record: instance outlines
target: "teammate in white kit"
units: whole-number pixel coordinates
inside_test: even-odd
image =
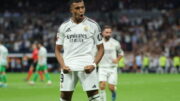
[[[122,57],[124,54],[124,52],[122,50],[119,42],[112,38],[111,39],[112,32],[112,28],[109,26],[105,26],[102,33],[103,35],[104,52],[104,55],[99,64],[99,75],[100,89],[100,93],[101,101],[106,101],[106,94],[105,92],[106,82],[108,83],[109,89],[112,93],[112,101],[115,101],[116,97],[115,87],[117,83],[117,65],[119,61]]]
[[[99,101],[100,99],[98,92],[98,76],[96,72],[96,64],[98,64],[102,57],[104,52],[104,49],[102,41],[101,31],[99,26],[96,22],[85,16],[84,17],[85,9],[84,0],[71,0],[70,5],[70,10],[72,14],[72,17],[60,26],[57,34],[57,38],[55,51],[56,57],[61,66],[61,79],[60,86],[61,96],[60,101],[71,101],[72,95],[75,87],[79,79],[83,87],[83,90],[86,91],[89,98],[89,101]],[[93,52],[93,48],[96,44],[98,51],[96,57],[94,58]],[[63,47],[64,51],[63,57],[61,53],[61,51]]]
[[[5,82],[7,82],[6,75],[6,68],[8,64],[8,60],[7,62],[8,58],[8,50],[5,46],[1,44],[1,40],[0,42],[0,87],[7,87],[7,83]]]

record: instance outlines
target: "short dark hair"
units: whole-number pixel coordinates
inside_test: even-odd
[[[35,42],[37,43],[35,44],[39,44],[43,45],[45,43],[41,40],[39,40]]]
[[[105,25],[103,28],[103,32],[105,29],[111,29],[113,28],[109,25]]]
[[[69,5],[70,6],[74,3],[83,2],[85,0],[70,0]]]

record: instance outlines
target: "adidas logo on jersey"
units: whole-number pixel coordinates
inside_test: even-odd
[[[96,88],[96,84],[95,86],[94,84],[92,88]]]
[[[69,27],[66,31],[66,32],[70,32],[71,30]]]

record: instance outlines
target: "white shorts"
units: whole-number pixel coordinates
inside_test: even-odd
[[[98,76],[95,68],[90,74],[88,74],[83,71],[72,71],[71,73],[65,74],[62,72],[61,71],[60,84],[60,91],[73,91],[76,86],[76,85],[78,81],[79,80],[82,85],[84,91],[98,90],[99,89],[98,80]]]
[[[106,68],[108,69],[104,68],[99,68],[99,81],[104,81],[109,83],[110,84],[116,85],[117,83],[117,68],[115,67],[113,68]]]

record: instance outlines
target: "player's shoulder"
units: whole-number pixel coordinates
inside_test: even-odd
[[[117,39],[111,38],[111,41],[117,43],[119,43],[119,41],[115,40]]]
[[[8,48],[4,46],[6,52],[8,52]]]
[[[48,50],[44,47],[41,47],[40,50],[40,52],[46,52]]]
[[[87,24],[88,23],[92,25],[92,26],[100,28],[99,24],[94,20],[88,17],[86,17]]]
[[[59,29],[63,29],[68,25],[69,25],[71,21],[70,22],[70,18],[66,20],[59,26]]]
[[[95,20],[94,20],[88,17],[86,17],[86,20],[90,23],[99,25],[98,24]]]
[[[41,48],[44,50],[46,50],[46,48],[44,47]]]
[[[1,45],[1,49],[3,49],[5,51],[9,50],[3,45]]]
[[[66,25],[70,23],[71,22],[69,17],[68,19],[64,21],[61,25]]]
[[[120,45],[119,41],[113,38],[111,38],[111,42],[112,42],[117,45]]]

